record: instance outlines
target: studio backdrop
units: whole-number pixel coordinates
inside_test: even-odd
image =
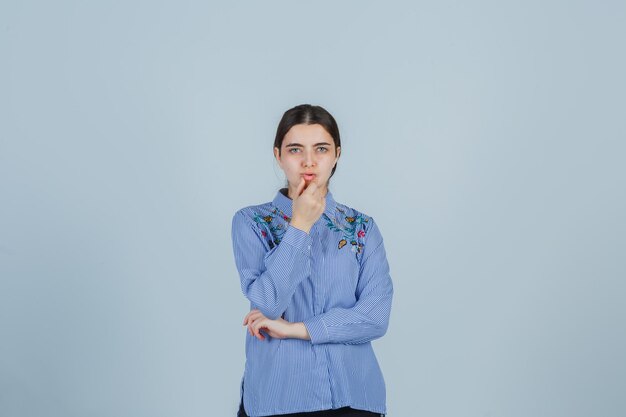
[[[274,136],[283,111],[302,103],[324,106],[337,119],[342,139],[342,154],[329,188],[336,200],[374,217],[383,235],[395,291],[388,332],[372,343],[385,378],[389,417],[574,417],[626,415],[626,326],[625,322],[626,148],[626,4],[618,1],[446,1],[432,2],[316,1],[27,1],[1,2],[0,13],[0,415],[8,417],[185,417],[234,416],[239,403],[239,386],[245,362],[243,317],[248,311],[233,259],[230,230],[232,215],[241,207],[270,201],[286,179],[271,155]]]

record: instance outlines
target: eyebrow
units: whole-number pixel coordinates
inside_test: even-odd
[[[291,143],[285,146],[286,148],[293,147],[305,147],[301,144],[297,143]],[[322,143],[317,143],[312,146],[319,146],[324,145],[329,146],[332,144],[325,142],[320,142]]]

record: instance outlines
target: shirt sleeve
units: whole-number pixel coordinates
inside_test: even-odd
[[[389,267],[381,233],[371,217],[370,218],[371,224],[365,244],[356,293],[357,300],[354,306],[350,308],[333,308],[326,312],[302,321],[309,332],[312,344],[334,343],[353,344],[364,343],[381,337],[387,332],[393,295],[393,286],[389,272]]]
[[[259,235],[259,230],[253,222],[240,210],[233,216],[231,232],[235,262],[240,278],[242,292],[250,301],[254,307],[259,309],[267,318],[276,319],[281,316],[289,304],[297,287],[303,279],[309,276],[311,271],[310,258],[312,237],[304,231],[288,225],[279,244],[268,251],[264,238]]]

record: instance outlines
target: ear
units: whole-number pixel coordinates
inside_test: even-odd
[[[341,154],[341,148],[339,145],[336,149],[336,155],[337,153],[336,160],[336,161],[338,160]]]
[[[281,157],[279,153],[279,148],[275,147],[274,146],[273,153],[274,151],[274,156],[277,162],[282,169],[282,167]]]

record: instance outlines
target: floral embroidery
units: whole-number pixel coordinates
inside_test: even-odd
[[[333,231],[338,231],[342,233],[342,238],[338,243],[338,249],[341,249],[349,243],[351,246],[351,251],[359,255],[363,249],[363,238],[365,237],[366,233],[363,225],[369,221],[369,217],[359,214],[355,216],[345,216],[345,211],[337,207],[337,210],[340,214],[331,219],[327,214],[323,215],[327,221],[326,225]],[[345,219],[346,224],[343,224],[337,217]]]
[[[326,221],[326,225],[330,230],[341,232],[342,236],[337,245],[338,251],[349,244],[351,251],[357,256],[362,253],[364,245],[364,239],[366,235],[366,225],[369,221],[369,217],[361,214],[356,214],[352,216],[346,216],[346,210],[336,206],[336,212],[333,218],[329,217],[325,212],[322,216]],[[254,211],[254,220],[261,228],[261,236],[266,237],[270,233],[272,238],[268,242],[271,249],[280,243],[286,231],[291,218],[273,205],[270,214],[260,214]]]
[[[286,231],[286,226],[282,223],[273,221],[277,218],[283,219],[284,221],[288,222],[292,219],[276,207],[275,206],[269,215],[262,215],[255,212],[254,215],[254,220],[263,228],[268,229],[273,238],[269,242],[270,249],[279,244]],[[267,236],[266,230],[260,230],[263,237]]]

